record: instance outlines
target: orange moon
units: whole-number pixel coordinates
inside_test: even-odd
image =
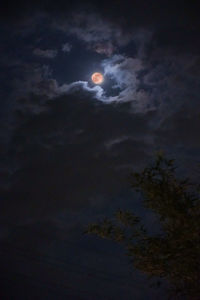
[[[97,72],[96,72],[92,74],[91,78],[93,82],[93,83],[97,84],[101,84],[103,82],[104,78],[102,74]]]

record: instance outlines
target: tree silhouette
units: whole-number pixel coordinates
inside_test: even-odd
[[[94,234],[103,238],[107,238],[123,244],[135,268],[146,274],[151,278],[161,278],[166,279],[169,284],[169,299],[184,299],[200,299],[200,210],[199,185],[190,183],[189,179],[178,179],[175,170],[174,161],[165,158],[159,153],[153,165],[144,169],[141,173],[134,173],[130,175],[131,185],[137,192],[141,193],[144,206],[154,212],[161,226],[161,233],[153,235],[148,233],[146,228],[142,225],[139,217],[129,211],[118,210],[112,219],[105,219],[97,223],[88,225],[86,232],[89,234]]]

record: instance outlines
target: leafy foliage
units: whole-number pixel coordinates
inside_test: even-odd
[[[119,210],[115,214],[113,220],[105,219],[101,222],[89,225],[86,232],[121,243],[125,246],[127,253],[133,263],[134,267],[151,277],[158,277],[166,279],[170,284],[170,297],[181,297],[185,296],[186,299],[200,299],[200,213],[199,185],[191,184],[188,179],[178,179],[175,172],[174,161],[165,158],[159,153],[153,165],[144,169],[141,173],[133,173],[130,177],[131,185],[137,192],[141,193],[143,201],[145,207],[152,210],[156,214],[162,229],[161,233],[153,236],[149,234],[142,224],[140,219],[131,212]]]

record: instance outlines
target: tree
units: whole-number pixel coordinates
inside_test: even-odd
[[[169,293],[171,299],[182,297],[189,300],[196,299],[200,299],[200,209],[199,184],[193,184],[187,179],[179,179],[176,174],[176,169],[174,165],[174,160],[166,159],[159,153],[153,165],[144,169],[141,173],[133,173],[130,175],[131,185],[137,192],[141,193],[144,206],[154,212],[161,226],[161,233],[154,235],[148,233],[146,228],[141,223],[140,218],[130,211],[117,211],[112,219],[105,219],[97,223],[88,225],[86,232],[89,234],[94,234],[102,238],[107,238],[120,243],[125,247],[127,254],[135,267],[152,278],[161,278],[166,279],[170,286]]]

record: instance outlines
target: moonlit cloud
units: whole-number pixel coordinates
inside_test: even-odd
[[[57,88],[57,92],[59,95],[66,94],[72,94],[81,91],[86,91],[90,93],[97,99],[102,101],[105,99],[104,95],[104,91],[102,87],[98,85],[96,85],[93,87],[89,87],[88,82],[86,81],[78,81],[70,84],[64,84],[58,87]]]
[[[112,78],[114,82],[113,89],[119,89],[118,95],[112,96],[108,96],[107,101],[111,103],[114,102],[132,102],[132,108],[134,112],[140,112],[144,113],[150,110],[155,110],[155,105],[153,101],[150,102],[150,96],[148,92],[143,89],[139,88],[140,84],[140,80],[138,77],[138,72],[143,70],[145,68],[142,61],[138,58],[133,58],[122,55],[115,55],[110,58],[106,59],[101,63],[104,68],[104,72],[105,76]]]
[[[34,65],[24,65],[21,72],[24,73],[23,83],[19,81],[15,84],[18,86],[18,93],[19,95],[21,85],[21,94],[35,93],[37,95],[44,95],[49,98],[53,98],[63,94],[71,94],[83,91],[85,91],[90,94],[99,101],[106,103],[121,102],[132,102],[133,111],[138,111],[145,112],[153,107],[153,101],[149,107],[148,93],[142,89],[138,90],[139,84],[140,82],[136,73],[144,68],[142,61],[139,59],[128,57],[124,55],[114,55],[102,61],[102,66],[104,70],[105,80],[109,77],[113,80],[112,89],[119,89],[118,95],[112,96],[107,94],[104,86],[90,86],[87,81],[75,81],[75,82],[59,84],[57,80],[53,78],[51,69],[46,65],[40,66],[36,64]]]
[[[130,85],[134,85],[136,86],[138,80],[137,79],[137,71],[139,71],[143,69],[142,61],[137,58],[125,57],[127,56],[119,55],[115,55],[109,59],[105,59],[102,64],[104,68],[105,75],[108,75],[112,77],[116,82],[116,86],[120,88],[126,87]]]

